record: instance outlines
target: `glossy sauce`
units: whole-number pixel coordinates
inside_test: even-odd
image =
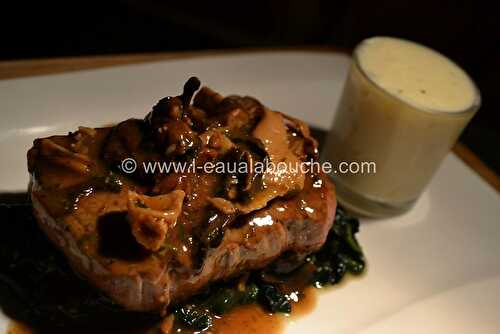
[[[235,333],[244,334],[262,334],[267,333],[272,334],[277,333],[281,333],[285,324],[285,316],[277,314],[272,315],[266,312],[260,307],[257,305],[247,305],[238,308],[218,319],[214,323],[214,327],[210,332],[220,334],[231,334]]]
[[[279,334],[284,331],[288,319],[292,320],[309,314],[314,308],[317,302],[317,289],[309,287],[300,293],[297,302],[292,303],[292,312],[289,316],[281,314],[270,314],[257,304],[246,305],[237,307],[225,315],[215,318],[213,326],[203,333],[210,334],[231,334],[235,333],[242,334]],[[13,320],[9,325],[8,330],[6,334],[50,334],[36,331],[21,323]],[[119,334],[167,334],[159,330],[156,325],[151,328],[140,331],[135,330],[129,332],[124,328],[120,329]],[[166,333],[193,334],[200,332],[191,329],[187,329],[174,324],[173,329]],[[94,330],[89,330],[89,334],[94,333]]]
[[[228,313],[215,319],[213,326],[204,333],[219,334],[231,334],[235,333],[242,334],[279,334],[283,332],[286,326],[288,320],[299,318],[308,314],[313,310],[317,303],[317,289],[308,286],[304,291],[299,293],[297,301],[292,304],[292,312],[290,315],[278,314],[270,314],[257,304],[246,305],[237,307]],[[200,332],[176,326],[170,333],[193,334]]]
[[[318,292],[316,288],[311,287],[307,287],[301,294],[298,302],[292,304],[292,309],[291,318],[298,318],[306,315],[312,312],[317,304],[317,300]]]

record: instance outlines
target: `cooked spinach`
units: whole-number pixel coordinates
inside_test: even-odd
[[[181,321],[185,326],[201,331],[208,329],[212,324],[212,316],[209,311],[195,304],[189,304],[178,308],[173,312],[177,320]]]
[[[340,282],[347,272],[355,275],[359,275],[364,271],[365,265],[364,255],[355,235],[359,230],[359,221],[355,218],[349,215],[341,208],[337,208],[335,221],[324,245],[318,252],[311,255],[306,260],[315,265],[316,271],[314,276],[313,283],[316,287],[321,287],[330,284],[336,284]]]
[[[236,289],[227,288],[223,288],[216,294],[211,297],[208,302],[210,310],[216,314],[221,315],[225,313],[231,309],[242,301],[242,299],[240,295]]]
[[[203,330],[211,326],[213,316],[220,316],[234,308],[236,306],[250,304],[258,301],[260,289],[255,283],[248,283],[243,291],[229,284],[216,284],[203,293],[193,298],[190,303],[177,306],[173,312],[177,320],[181,322],[184,326],[199,330]]]
[[[9,205],[0,204],[0,214],[2,225],[2,232],[0,236],[0,303],[3,312],[13,318],[35,327],[44,333],[97,333],[124,332],[123,329],[145,326],[159,322],[159,317],[153,314],[129,312],[114,303],[88,283],[77,276],[67,262],[65,258],[39,229],[32,212],[31,203]]]
[[[260,304],[270,311],[274,313],[291,313],[291,303],[287,295],[283,294],[275,285],[266,284],[261,287],[261,292],[259,300]]]
[[[244,304],[248,304],[256,302],[258,298],[259,294],[259,288],[255,283],[251,283],[247,285],[247,286],[242,299],[242,303]]]

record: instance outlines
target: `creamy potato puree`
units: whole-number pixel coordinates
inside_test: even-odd
[[[424,46],[408,41],[386,37],[377,37],[366,40],[362,43],[357,52],[357,58],[359,66],[363,71],[373,82],[394,95],[419,108],[447,112],[460,112],[470,107],[477,98],[474,85],[465,72],[451,61],[435,51]]]
[[[479,105],[479,94],[472,81],[462,69],[437,52],[412,42],[388,37],[376,37],[364,41],[355,50],[354,59],[324,152],[324,158],[338,166],[342,162],[376,162],[376,174],[333,174],[337,187],[340,202],[351,209],[370,216],[384,216],[404,211],[413,205]]]

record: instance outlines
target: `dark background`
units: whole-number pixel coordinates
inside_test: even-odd
[[[0,10],[0,60],[13,59],[94,55],[228,48],[322,45],[351,49],[362,39],[376,35],[388,35],[406,38],[425,44],[447,55],[458,63],[473,77],[482,92],[483,106],[460,139],[494,170],[500,172],[500,105],[496,80],[500,73],[500,5],[484,1],[434,1],[424,0],[407,2],[392,0],[366,1],[291,0],[261,1],[180,1],[172,2],[163,0],[43,1],[21,1],[2,3]]]

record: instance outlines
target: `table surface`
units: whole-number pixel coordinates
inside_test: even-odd
[[[37,59],[23,60],[0,61],[0,80],[68,72],[90,69],[104,68],[112,66],[162,61],[176,59],[176,60],[197,57],[205,57],[214,56],[222,54],[236,54],[258,52],[270,49],[262,49],[217,50],[199,51],[156,53],[117,55],[94,56],[63,58]],[[497,191],[500,192],[500,177],[488,167],[469,149],[461,143],[457,143],[453,148],[453,152]],[[326,52],[345,52],[347,51],[326,47],[314,47],[310,48],[301,48],[271,49],[282,52],[285,51],[295,51],[299,50],[303,51]]]

